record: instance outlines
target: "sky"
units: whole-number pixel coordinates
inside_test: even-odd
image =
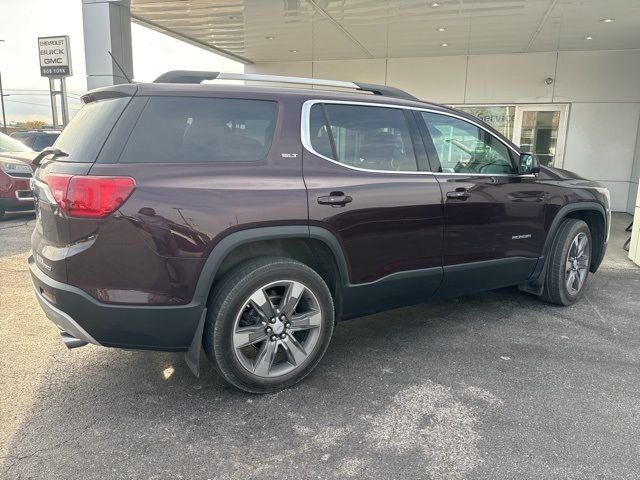
[[[81,107],[79,96],[87,90],[84,62],[84,51],[81,0],[0,0],[0,40],[0,68],[4,93],[10,95],[4,98],[8,124],[12,122],[39,119],[51,123],[51,110],[48,92],[48,79],[40,76],[37,41],[40,36],[66,35],[70,36],[73,76],[67,78],[70,116]],[[136,24],[132,24],[132,37],[134,81],[151,81],[164,72],[175,69],[206,70],[233,72],[243,72],[243,65],[207,51],[172,38]]]

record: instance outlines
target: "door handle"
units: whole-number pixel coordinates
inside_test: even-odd
[[[349,203],[353,201],[352,197],[344,194],[343,192],[336,191],[331,193],[327,196],[322,196],[318,197],[317,202],[322,205],[331,205],[337,207],[344,206]]]
[[[458,199],[465,200],[465,199],[470,197],[472,195],[471,194],[468,190],[461,188],[446,193],[447,198]]]

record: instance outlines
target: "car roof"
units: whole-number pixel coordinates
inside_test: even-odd
[[[311,99],[334,100],[377,103],[419,108],[431,108],[449,110],[449,108],[439,104],[390,96],[359,92],[354,92],[323,88],[303,88],[272,86],[234,85],[228,85],[216,83],[188,84],[171,83],[139,83],[138,88],[138,95],[154,95],[215,96],[221,94],[226,94],[236,96],[254,95],[258,97],[266,97],[271,96],[274,100],[278,97],[296,97],[302,99]]]
[[[521,151],[513,142],[489,125],[468,113],[437,103],[396,97],[387,95],[322,88],[300,88],[275,86],[233,85],[214,82],[208,83],[157,83],[140,83],[116,85],[93,90],[83,96],[83,101],[91,101],[93,96],[105,97],[127,95],[155,96],[216,97],[223,95],[229,98],[244,98],[251,97],[255,99],[272,100],[277,100],[281,98],[297,98],[302,101],[311,100],[343,101],[365,103],[373,103],[385,105],[419,109],[428,109],[433,111],[447,113],[482,125],[482,127],[503,139],[516,150]]]

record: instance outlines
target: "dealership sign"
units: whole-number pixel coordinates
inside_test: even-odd
[[[57,36],[53,37],[38,37],[38,43],[41,75],[46,77],[55,78],[65,77],[72,75],[72,71],[69,38],[68,36]]]

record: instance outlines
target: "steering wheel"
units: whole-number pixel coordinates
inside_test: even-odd
[[[484,170],[488,167],[497,163],[497,161],[493,160],[486,164],[481,166],[479,169],[479,173],[485,173]]]

